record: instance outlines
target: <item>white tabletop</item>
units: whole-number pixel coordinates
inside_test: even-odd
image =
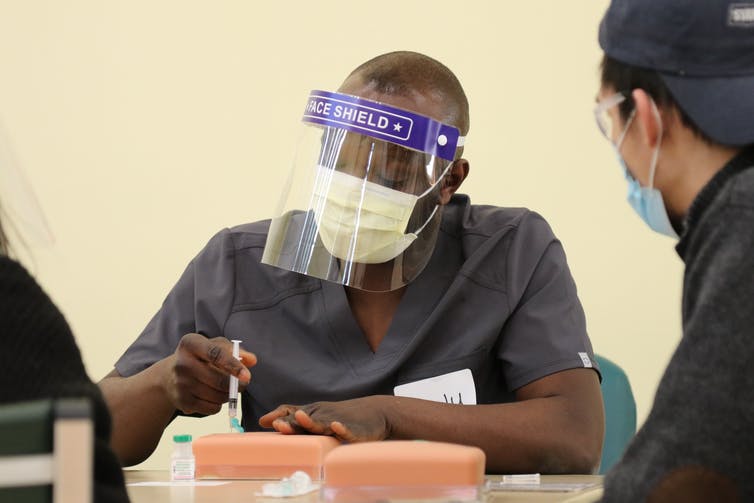
[[[169,471],[156,471],[124,470],[129,495],[133,503],[205,503],[226,502],[241,503],[258,501],[288,503],[312,503],[320,501],[318,491],[292,498],[273,498],[257,496],[266,480],[198,480],[194,482],[171,483]],[[501,502],[594,502],[601,496],[602,477],[595,475],[546,475],[541,477],[541,484],[534,490],[512,490],[508,488],[496,488],[488,492],[486,501],[494,503]],[[493,483],[501,480],[501,476],[487,476]],[[594,484],[589,487],[572,490],[580,484]],[[515,489],[530,489],[524,486]]]

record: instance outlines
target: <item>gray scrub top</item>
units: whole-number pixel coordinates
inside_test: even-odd
[[[511,402],[515,389],[560,370],[596,365],[586,331],[584,313],[561,245],[542,216],[526,209],[471,205],[468,196],[455,195],[443,209],[441,226],[434,252],[426,268],[408,285],[386,336],[373,354],[351,312],[343,286],[260,263],[270,221],[255,222],[220,231],[192,261],[146,328],[114,366],[122,376],[132,376],[173,353],[183,335],[191,332],[242,340],[242,347],[257,354],[258,364],[252,368],[252,382],[242,394],[243,427],[248,431],[259,430],[258,418],[283,403],[302,405],[317,401],[335,401],[377,394],[393,394],[394,386],[467,368],[472,371],[478,404]]]

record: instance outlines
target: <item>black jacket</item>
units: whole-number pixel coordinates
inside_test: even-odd
[[[111,426],[109,412],[97,385],[90,380],[86,373],[79,350],[69,327],[63,316],[36,282],[20,264],[0,254],[0,404],[44,398],[71,397],[85,397],[91,401],[94,413],[95,425],[94,480],[94,502],[129,502],[121,467],[109,444]]]

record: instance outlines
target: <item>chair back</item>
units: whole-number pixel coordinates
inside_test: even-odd
[[[0,502],[29,503],[91,503],[93,492],[93,461],[94,439],[91,403],[87,399],[66,398],[62,399],[47,399],[0,405]]]
[[[604,474],[620,459],[627,445],[636,432],[636,406],[630,383],[626,374],[616,363],[601,355],[595,355],[601,371],[602,377],[601,389],[603,397],[605,412],[605,436],[599,473]]]

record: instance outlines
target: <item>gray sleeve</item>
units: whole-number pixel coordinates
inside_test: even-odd
[[[232,308],[235,282],[234,249],[230,232],[226,229],[214,236],[206,246],[188,266],[176,284],[168,294],[161,307],[142,332],[115,364],[116,370],[124,377],[134,375],[174,352],[182,336],[188,333],[200,333],[211,338],[223,335],[225,322]]]
[[[528,213],[523,219],[510,246],[506,268],[511,315],[505,325],[499,347],[498,357],[502,360],[507,382],[510,390],[514,390],[533,381],[559,371],[574,368],[590,366],[599,372],[586,330],[585,314],[577,295],[576,286],[569,270],[563,248],[544,219],[536,213]]]
[[[660,381],[649,416],[605,481],[604,502],[649,500],[653,489],[689,467],[697,467],[709,474],[709,481],[730,479],[738,486],[740,501],[754,501],[754,486],[751,467],[754,460],[754,370],[754,310],[751,305],[754,294],[754,232],[754,205],[750,191],[740,194],[746,200],[737,200],[735,191],[728,207],[707,209],[700,221],[681,242],[689,247],[682,257],[686,262],[683,297],[683,336]],[[733,182],[743,189],[745,181],[740,179]]]

